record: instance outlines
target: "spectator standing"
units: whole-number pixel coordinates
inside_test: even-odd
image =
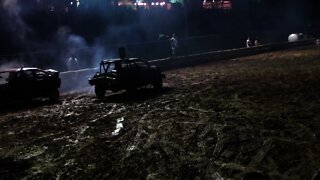
[[[67,66],[69,71],[76,70],[79,68],[79,64],[78,60],[75,56],[71,56],[68,60],[67,62]]]
[[[261,45],[260,44],[258,40],[258,38],[255,38],[254,45],[255,46]]]
[[[172,53],[173,57],[174,55],[175,57],[176,53],[178,46],[178,41],[175,35],[174,33],[170,39],[170,41]]]
[[[246,47],[248,48],[252,46],[252,43],[249,36],[246,41]]]

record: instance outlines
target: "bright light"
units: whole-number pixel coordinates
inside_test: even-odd
[[[169,10],[171,9],[171,3],[167,3],[167,2],[163,0],[161,1],[154,0],[149,2],[145,2],[142,0],[136,0],[133,2],[127,1],[129,0],[125,0],[123,1],[118,1],[118,6],[128,6],[132,5],[140,7],[147,9],[150,9],[151,6],[162,6],[160,7],[165,8]],[[178,0],[177,2],[179,2]]]
[[[135,6],[147,6],[147,3],[139,2],[134,3]]]

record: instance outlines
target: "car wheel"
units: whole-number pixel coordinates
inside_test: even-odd
[[[161,89],[163,87],[163,83],[162,78],[159,74],[155,79],[153,83],[153,88],[157,90]]]
[[[130,86],[126,88],[126,90],[129,94],[133,94],[137,92],[137,87],[133,86]]]
[[[99,86],[96,85],[95,88],[95,93],[97,97],[101,99],[105,97],[105,93],[106,91],[103,87]]]
[[[56,90],[52,90],[52,92],[50,92],[49,96],[49,100],[53,102],[57,101],[58,100],[60,95],[59,96],[59,92],[58,89],[54,89]]]

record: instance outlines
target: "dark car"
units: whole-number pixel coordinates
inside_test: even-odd
[[[148,85],[152,85],[156,89],[161,89],[163,81],[161,80],[166,77],[161,71],[159,67],[154,66],[150,65],[147,61],[137,58],[126,58],[122,59],[118,59],[102,60],[100,64],[100,72],[97,72],[93,77],[89,79],[89,84],[95,87],[95,92],[98,98],[104,98],[106,90],[109,90],[115,92],[122,90],[126,90],[130,92],[135,91],[137,88]]]
[[[59,89],[61,82],[61,80],[59,76],[59,72],[51,69],[45,70],[40,69],[36,68],[19,68],[17,69],[8,69],[0,71],[0,94],[1,102],[7,102],[23,100],[30,100],[34,98],[43,97],[48,98],[53,101],[57,100],[59,97]]]

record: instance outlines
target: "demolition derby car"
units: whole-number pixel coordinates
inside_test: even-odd
[[[7,102],[23,100],[29,100],[40,97],[48,98],[52,101],[58,100],[59,96],[59,92],[58,88],[59,88],[61,84],[61,80],[59,76],[59,72],[51,69],[45,70],[40,69],[36,68],[19,68],[15,69],[6,69],[0,71],[0,97],[2,102]]]
[[[148,85],[152,85],[156,89],[161,89],[163,81],[162,80],[165,76],[158,67],[150,65],[147,61],[137,58],[125,58],[121,59],[102,60],[100,64],[100,71],[96,73],[93,77],[89,79],[89,84],[95,87],[95,93],[98,98],[104,98],[106,90],[111,90],[112,92],[116,92],[122,90],[126,90],[129,92],[135,91],[137,88]]]

